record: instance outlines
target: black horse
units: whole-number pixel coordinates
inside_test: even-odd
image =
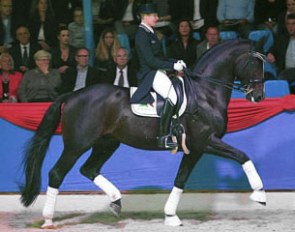
[[[45,220],[43,228],[53,227],[52,219],[58,190],[67,174],[81,156],[88,150],[92,148],[92,153],[80,170],[82,174],[92,181],[108,195],[111,201],[110,207],[115,214],[119,214],[121,209],[121,193],[116,187],[99,173],[102,167],[122,143],[138,148],[149,150],[158,150],[156,137],[159,125],[159,118],[148,118],[134,115],[130,108],[130,97],[128,89],[109,85],[96,85],[71,94],[63,95],[51,104],[35,134],[28,144],[24,161],[26,179],[24,184],[21,188],[22,195],[21,200],[24,206],[29,206],[36,198],[40,191],[42,164],[51,138],[60,120],[62,124],[62,132],[64,144],[64,149],[58,161],[51,170],[49,174],[49,185],[43,213]],[[183,156],[172,190],[165,206],[165,224],[174,226],[182,224],[176,213],[177,206],[187,180],[192,170],[204,152],[235,160],[242,165],[253,191],[251,196],[252,200],[265,204],[266,198],[262,182],[253,164],[246,154],[225,143],[221,139],[226,131],[227,121],[227,109],[233,87],[243,89],[248,100],[258,102],[264,98],[263,72],[263,57],[249,40],[233,40],[219,45],[209,50],[197,64],[192,72],[184,78],[184,84],[187,95],[187,108],[185,112],[179,119],[186,133],[186,145],[191,153]],[[234,80],[240,80],[241,86],[234,85]]]

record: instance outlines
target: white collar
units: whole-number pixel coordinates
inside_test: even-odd
[[[142,22],[141,23],[142,25],[147,28],[150,32],[154,33],[154,32],[153,28]]]
[[[26,43],[28,44],[23,45],[25,44],[20,44],[22,49],[23,48],[25,47],[28,48],[30,47],[30,43]]]

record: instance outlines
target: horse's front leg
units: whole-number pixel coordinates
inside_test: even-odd
[[[182,224],[181,220],[179,218],[176,213],[177,208],[186,182],[193,169],[195,165],[201,157],[202,153],[196,153],[192,152],[188,155],[184,155],[183,157],[174,182],[174,186],[171,192],[165,205],[164,211],[165,213],[165,225],[174,226],[181,226]]]
[[[266,204],[266,195],[264,190],[262,181],[253,163],[245,153],[225,143],[219,138],[213,135],[209,138],[208,146],[206,147],[205,152],[211,153],[222,157],[227,158],[234,160],[242,165],[242,167],[248,179],[250,185],[253,191],[254,192],[250,195],[250,199],[256,202],[260,203],[264,205]]]

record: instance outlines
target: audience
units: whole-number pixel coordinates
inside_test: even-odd
[[[92,67],[88,64],[89,60],[89,51],[87,48],[83,47],[84,48],[79,48],[76,53],[75,58],[77,65],[73,67],[73,66],[68,68],[65,73],[62,77],[61,93],[65,93],[79,90],[88,86],[96,84],[101,82],[98,72],[95,68]]]
[[[213,25],[218,24],[217,18],[216,13],[217,15],[217,8],[218,0],[188,0],[184,1],[174,0],[169,0],[170,12],[173,21],[177,24],[178,21],[184,18],[186,18],[190,20],[193,24],[194,31],[198,31],[202,34],[203,33],[202,29],[207,27],[205,26],[209,25]]]
[[[251,29],[253,29],[254,18],[254,14],[255,0],[218,0],[217,14],[217,18],[220,24],[220,31],[236,31],[241,38],[248,38],[248,35]]]
[[[26,72],[24,75],[18,90],[19,98],[21,102],[49,102],[53,101],[58,97],[59,93],[58,91],[61,85],[61,78],[58,70],[50,68],[51,55],[48,51],[44,50],[40,50],[34,54],[34,58],[36,63],[36,68],[33,69]]]
[[[123,33],[127,34],[132,48],[133,46],[134,48],[134,41],[135,35],[139,21],[138,14],[138,10],[140,2],[139,0],[120,0],[122,1],[114,0],[106,0],[107,6],[110,10],[110,14],[114,17],[115,21],[114,23],[116,32],[119,34]]]
[[[291,14],[295,14],[295,0],[280,0],[285,2],[285,10],[279,14],[278,19],[277,35],[278,34],[284,34],[282,33],[288,34],[288,31],[286,27],[286,22],[285,24],[288,15]]]
[[[1,0],[0,3],[0,53],[4,51],[7,51],[12,45],[14,41],[14,35],[16,27],[16,25],[20,22],[18,22],[15,14],[13,14],[13,5],[12,0]]]
[[[208,26],[206,30],[205,36],[205,40],[204,40],[200,43],[197,46],[197,60],[199,60],[202,55],[208,50],[217,44],[220,43],[219,30],[217,26]]]
[[[83,9],[79,7],[77,8],[75,8],[73,14],[73,21],[68,25],[69,33],[69,44],[74,47],[76,48],[83,47],[84,45],[84,28]]]
[[[255,25],[257,29],[261,29],[263,30],[268,29],[273,31],[274,35],[278,34],[277,33],[278,27],[277,21],[280,14],[281,13],[285,10],[285,0],[259,0],[255,2],[254,18],[255,16]]]
[[[17,93],[22,77],[22,73],[15,71],[14,70],[13,58],[7,53],[2,53],[0,56],[0,78],[1,82],[0,87],[0,94],[1,102],[11,102],[13,103],[18,101],[18,93]]]
[[[103,31],[107,28],[109,28],[114,27],[114,23],[115,19],[111,12],[111,9],[109,9],[109,1],[105,0],[96,0],[92,2],[95,4],[93,8],[92,7],[93,19],[94,26],[93,24],[94,32],[94,40],[95,44],[97,44],[101,35],[102,31]]]
[[[52,67],[56,69],[58,69],[59,73],[62,75],[65,73],[66,69],[70,67],[71,66],[75,66],[75,54],[76,50],[73,46],[69,45],[69,31],[67,27],[63,26],[59,28],[59,32],[57,37],[59,42],[57,47],[54,47],[51,52],[52,56]]]
[[[15,70],[23,73],[35,67],[35,62],[33,58],[33,56],[37,51],[41,49],[41,47],[38,43],[30,41],[30,33],[28,27],[24,26],[25,25],[20,25],[16,30],[16,41],[13,45],[9,50],[9,52],[13,58],[14,62]]]
[[[67,27],[70,22],[71,24],[73,17],[73,11],[78,7],[82,7],[82,0],[53,0],[52,2],[53,12],[54,10],[56,20],[58,24],[58,26],[65,26]]]
[[[89,51],[85,48],[84,35],[83,0],[31,0],[27,1],[19,0],[0,0],[0,39],[1,69],[1,75],[2,83],[6,82],[3,73],[8,73],[19,76],[13,79],[20,81],[22,79],[18,94],[15,89],[10,93],[11,99],[6,101],[18,101],[18,95],[21,102],[37,102],[52,101],[58,96],[59,92],[75,91],[90,85],[103,82],[126,87],[137,85],[135,75],[137,67],[134,61],[128,58],[128,48],[123,48],[118,39],[118,33],[126,33],[132,46],[139,20],[138,9],[142,3],[156,3],[159,20],[155,27],[159,39],[167,38],[167,57],[183,60],[191,69],[196,61],[209,49],[220,42],[219,31],[232,30],[238,32],[239,37],[247,38],[250,30],[255,29],[271,29],[277,37],[274,45],[267,56],[269,62],[275,64],[279,72],[278,79],[286,79],[290,83],[295,81],[295,61],[292,60],[293,55],[293,23],[295,12],[295,0],[189,0],[181,2],[177,0],[93,0],[92,7],[94,30],[94,40],[97,45],[95,50],[94,67],[89,66]],[[196,31],[200,32],[201,38],[200,42],[194,39],[193,34]],[[119,69],[123,69],[123,84],[119,83],[121,73]],[[12,84],[9,81],[9,91],[14,88]],[[3,84],[1,88],[5,87],[6,93],[8,84]],[[27,9],[26,14],[20,9]],[[20,3],[25,3],[27,8]]]
[[[137,71],[133,64],[128,58],[128,52],[125,48],[119,47],[121,48],[118,48],[115,54],[114,61],[115,65],[109,72],[102,74],[101,75],[105,83],[108,83],[123,87],[137,86],[137,82],[136,73]]]
[[[44,50],[49,50],[57,44],[57,37],[56,39],[57,31],[57,24],[52,7],[51,2],[50,0],[33,0],[32,3],[29,21],[29,28],[31,35],[31,37],[33,41],[37,41]]]
[[[270,49],[270,51],[267,55],[267,60],[271,63],[276,64],[276,66],[278,70],[279,76],[278,74],[278,79],[281,79],[286,80],[290,83],[291,83],[295,81],[295,14],[288,14],[286,22],[286,27],[288,32],[288,36],[287,34],[281,34],[276,37],[274,46]]]
[[[110,70],[114,65],[114,58],[116,50],[120,47],[119,40],[118,42],[117,35],[114,29],[110,28],[109,29],[105,29],[102,33],[99,41],[96,48],[95,53],[95,59],[94,63],[96,68],[100,71],[106,72]]]
[[[194,63],[195,63],[197,56],[196,52],[197,42],[193,37],[192,32],[193,34],[193,30],[189,20],[180,20],[177,27],[177,39],[173,42],[172,42],[168,48],[167,57],[170,57],[178,60],[182,60],[186,63],[187,67],[191,68]]]

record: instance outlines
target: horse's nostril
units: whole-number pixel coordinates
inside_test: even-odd
[[[257,102],[261,101],[262,99],[263,101],[263,96],[258,96],[256,99]]]

